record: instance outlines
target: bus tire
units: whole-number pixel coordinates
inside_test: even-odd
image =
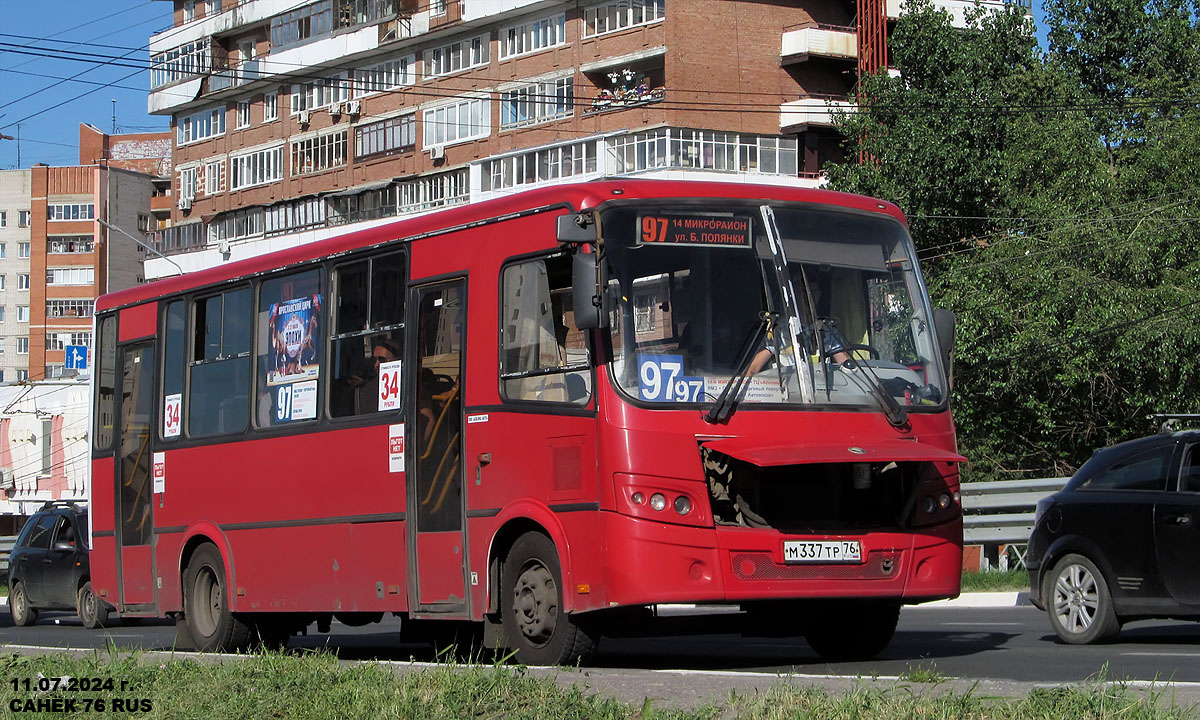
[[[875,657],[890,643],[898,623],[900,603],[896,601],[861,601],[825,605],[815,614],[805,632],[805,637],[811,647],[824,659],[830,661],[866,660]]]
[[[14,582],[11,587],[11,596],[9,600],[10,610],[14,625],[19,626],[31,626],[37,621],[38,611],[30,605],[23,583],[19,582]]]
[[[106,626],[109,613],[108,608],[103,601],[94,594],[90,580],[83,583],[79,590],[77,600],[77,611],[85,628],[92,629],[98,629]]]
[[[503,615],[502,623],[508,648],[516,653],[516,661],[529,665],[552,665],[573,664],[589,655],[596,647],[595,633],[579,622],[579,617],[563,611],[562,575],[556,547],[548,537],[538,532],[528,532],[518,538],[509,551],[503,565],[501,607]]]
[[[226,576],[223,561],[217,548],[211,544],[205,544],[198,547],[191,557],[184,573],[184,609],[185,619],[196,650],[204,652],[235,652],[248,646],[252,638],[252,631],[249,625],[230,610],[226,590]]]

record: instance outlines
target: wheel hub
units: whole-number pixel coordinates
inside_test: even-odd
[[[522,635],[535,645],[545,644],[554,633],[557,617],[557,588],[552,575],[541,563],[528,566],[518,578],[514,590],[514,614]]]

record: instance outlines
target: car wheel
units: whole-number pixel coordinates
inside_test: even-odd
[[[834,606],[822,607],[818,621],[806,629],[805,637],[811,647],[823,658],[830,661],[866,660],[875,657],[890,643],[898,623],[900,604],[895,601],[863,601],[839,603]]]
[[[77,611],[85,627],[89,629],[96,629],[106,627],[108,616],[108,607],[92,592],[92,586],[90,580],[83,584],[78,593],[77,604]]]
[[[1102,574],[1094,563],[1083,555],[1069,554],[1057,562],[1047,579],[1048,586],[1045,594],[1047,610],[1054,631],[1062,641],[1071,644],[1088,644],[1102,642],[1112,639],[1121,629],[1107,585]]]
[[[226,574],[220,553],[214,545],[204,544],[197,548],[190,559],[184,574],[184,604],[185,620],[196,650],[204,652],[235,652],[248,646],[252,636],[250,626],[229,609],[226,592]]]
[[[12,584],[9,602],[10,610],[14,624],[18,626],[31,626],[37,621],[38,611],[30,605],[23,583],[16,582]]]
[[[502,572],[503,595],[502,600],[503,625],[508,647],[516,652],[516,661],[530,665],[556,665],[573,663],[587,656],[594,650],[596,642],[594,632],[580,624],[579,618],[562,610],[562,580],[557,551],[552,541],[542,533],[530,532],[519,537],[508,553]]]

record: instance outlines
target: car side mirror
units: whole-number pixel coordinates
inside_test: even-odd
[[[933,309],[933,322],[943,364],[949,385],[953,387],[953,350],[956,334],[956,318],[953,311],[946,309]]]
[[[575,326],[581,330],[589,330],[607,326],[607,320],[597,275],[597,253],[576,252],[572,257],[572,295]]]
[[[56,551],[75,551],[75,545],[73,542],[65,541],[58,541],[53,544],[52,549]]]

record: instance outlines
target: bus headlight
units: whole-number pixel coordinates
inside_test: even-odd
[[[654,510],[659,511],[663,510],[666,506],[666,497],[661,493],[654,493],[650,499],[650,505]]]
[[[687,496],[681,495],[676,497],[674,504],[674,508],[677,513],[681,515],[686,515],[692,510],[691,502]]]

